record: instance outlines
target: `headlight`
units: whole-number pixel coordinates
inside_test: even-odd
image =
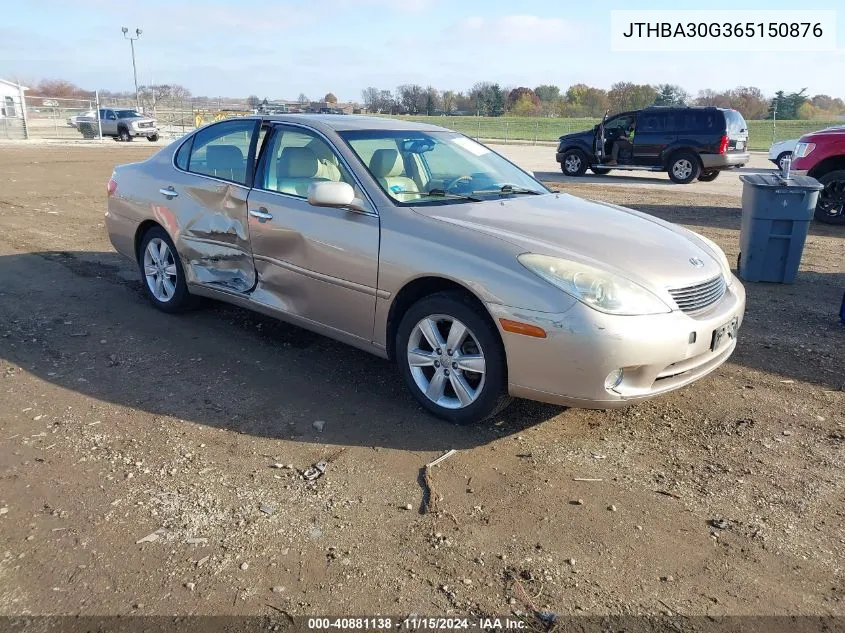
[[[559,258],[526,252],[518,257],[521,264],[543,279],[591,307],[602,312],[619,315],[642,315],[672,312],[670,308],[656,296],[641,286],[622,277],[591,266]]]
[[[728,259],[723,251],[716,243],[704,236],[697,233],[693,232],[695,236],[705,243],[712,252],[721,266],[727,286],[730,286],[733,282],[733,277]]]
[[[805,157],[811,153],[815,148],[817,146],[813,143],[807,143],[801,142],[796,145],[794,152],[794,157],[799,158]]]

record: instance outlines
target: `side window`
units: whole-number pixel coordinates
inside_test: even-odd
[[[178,168],[187,171],[188,169],[191,148],[193,139],[189,139],[187,142],[183,143],[177,151],[175,162]]]
[[[245,119],[224,122],[210,126],[201,130],[194,135],[187,167],[187,171],[231,181],[245,185],[249,172],[247,168],[249,152],[256,125],[255,120]]]
[[[640,116],[638,120],[638,131],[650,133],[651,132],[662,132],[665,128],[665,114],[657,113],[649,113]]]
[[[315,182],[324,181],[345,182],[355,188],[355,183],[334,150],[321,136],[302,128],[279,126],[272,138],[271,144],[267,147],[263,161],[264,168],[260,180],[256,185],[268,190],[305,198],[310,185]]]

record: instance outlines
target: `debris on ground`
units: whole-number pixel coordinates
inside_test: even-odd
[[[709,522],[711,526],[721,530],[729,529],[731,526],[731,522],[727,520],[723,519],[713,519]]]
[[[442,501],[442,497],[434,488],[431,473],[431,469],[457,453],[456,449],[451,449],[442,455],[422,468],[420,473],[424,490],[423,499],[423,503],[424,513],[438,512],[438,502]]]
[[[276,505],[272,503],[265,503],[260,504],[259,508],[260,512],[261,512],[267,515],[273,515],[276,511]]]
[[[166,532],[163,528],[159,528],[159,529],[152,533],[136,541],[136,544],[140,544],[158,541]]]

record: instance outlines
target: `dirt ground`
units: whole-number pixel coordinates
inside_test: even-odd
[[[845,614],[845,330],[836,317],[845,287],[845,229],[812,224],[799,277],[793,286],[746,284],[749,306],[736,353],[719,371],[694,385],[624,411],[571,410],[520,401],[487,425],[457,428],[427,416],[412,400],[389,363],[289,325],[218,303],[176,318],[157,312],[144,300],[133,264],[113,252],[104,230],[105,185],[114,164],[145,158],[157,148],[145,144],[6,146],[0,151],[0,614],[393,614],[504,614],[544,609],[561,614]],[[599,182],[555,184],[577,195],[621,203],[691,227],[714,239],[736,261],[740,215],[738,195],[704,194],[697,186],[608,187]],[[420,468],[449,448],[459,451],[433,472],[442,513],[423,515]],[[326,475],[311,485],[299,473],[314,462],[332,457]]]

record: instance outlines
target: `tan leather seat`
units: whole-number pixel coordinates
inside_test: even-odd
[[[341,182],[341,173],[338,164],[338,158],[325,142],[319,139],[314,139],[305,146],[315,153],[319,163],[318,176],[336,182]]]
[[[405,175],[405,169],[403,161],[398,151],[394,149],[379,149],[374,152],[369,164],[370,170],[379,182],[391,196],[401,201],[414,198],[413,196],[394,195],[403,192],[419,192],[417,184],[410,178]]]
[[[246,160],[243,153],[240,148],[234,145],[222,144],[209,144],[206,148],[206,167],[210,176],[211,175],[241,183],[245,180],[246,166]]]
[[[307,147],[287,147],[282,150],[277,166],[277,181],[274,188],[280,192],[303,197],[307,197],[308,187],[314,182],[328,180],[320,175],[320,164],[313,150]]]

